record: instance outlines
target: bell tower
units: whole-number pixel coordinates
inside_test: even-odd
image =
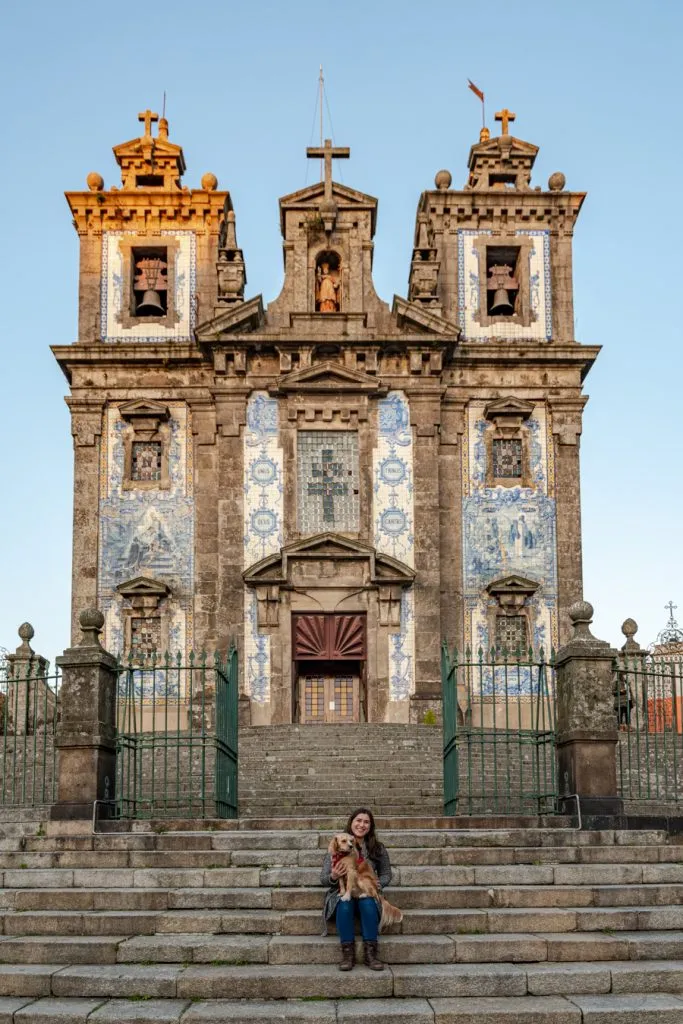
[[[423,193],[418,206],[415,250],[409,278],[410,293],[429,307],[431,303],[460,328],[454,367],[446,370],[441,441],[443,457],[457,453],[457,475],[446,485],[446,502],[460,509],[459,521],[442,535],[442,558],[452,563],[462,582],[462,606],[446,597],[441,605],[444,633],[474,647],[555,647],[569,636],[568,608],[582,596],[579,452],[584,397],[581,385],[600,348],[579,343],[574,336],[572,273],[572,236],[585,193],[566,190],[564,174],[552,173],[546,189],[531,183],[538,147],[509,133],[517,116],[505,107],[495,115],[502,132],[492,138],[486,127],[469,153],[467,181],[461,189],[453,189],[450,171],[438,171],[434,189]],[[425,281],[433,282],[431,295],[426,294]],[[515,591],[515,603],[502,596]]]

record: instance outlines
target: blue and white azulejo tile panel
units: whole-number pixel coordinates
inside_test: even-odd
[[[125,236],[135,236],[136,232],[104,232],[102,238],[101,297],[100,304],[101,338],[102,342],[147,342],[166,341],[189,342],[193,340],[196,323],[196,237],[193,231],[160,231],[158,244],[163,245],[165,239],[171,238],[176,242],[174,275],[175,291],[173,298],[173,307],[179,319],[171,328],[142,319],[131,327],[123,327],[121,320],[124,299],[123,276],[127,269],[119,242]],[[141,245],[149,241],[141,239]]]
[[[244,516],[243,520],[244,540],[244,567],[247,568],[269,555],[279,552],[283,544],[283,506],[284,496],[283,473],[283,455],[279,437],[279,417],[278,402],[265,392],[253,392],[247,404],[247,422],[244,434]],[[270,656],[270,637],[258,630],[256,595],[251,588],[245,586],[245,656],[244,669],[245,691],[250,698],[260,703],[267,703],[270,699],[271,661]]]
[[[549,341],[552,337],[552,304],[549,230],[516,230],[515,235],[531,237],[532,241],[529,257],[529,305],[535,319],[527,326],[498,319],[494,325],[484,326],[477,321],[480,310],[481,276],[486,274],[486,267],[480,267],[479,251],[473,243],[475,239],[484,236],[492,236],[492,232],[484,230],[460,229],[458,233],[458,295],[459,323],[463,340],[476,341],[486,341],[494,336],[499,339],[539,341]]]
[[[547,653],[557,642],[557,582],[556,505],[554,495],[554,466],[552,440],[545,406],[538,404],[528,421],[531,480],[531,487],[485,486],[487,453],[484,435],[491,426],[484,417],[485,402],[471,402],[468,412],[466,441],[463,447],[463,580],[465,604],[465,639],[467,646],[488,650],[495,641],[490,637],[487,611],[491,600],[485,588],[493,581],[515,574],[537,582],[540,586],[529,602],[534,634],[530,638],[534,651],[543,648]]]
[[[192,610],[194,547],[194,506],[190,412],[183,403],[168,403],[170,414],[169,473],[170,485],[168,489],[123,489],[124,459],[124,433],[128,428],[115,405],[105,411],[101,452],[99,513],[98,600],[105,617],[105,646],[115,654],[122,654],[124,645],[122,599],[116,590],[117,585],[142,575],[167,583],[171,591],[169,601],[169,654],[186,656],[192,645]]]
[[[413,440],[408,401],[403,391],[393,391],[379,402],[377,445],[373,454],[373,507],[374,545],[378,552],[391,555],[412,568],[414,564],[414,541]],[[389,687],[391,700],[406,700],[414,690],[414,592],[404,590],[402,597],[400,631],[389,636]]]

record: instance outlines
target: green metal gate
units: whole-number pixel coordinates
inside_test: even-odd
[[[557,800],[557,776],[555,730],[555,694],[553,661],[547,661],[542,651],[538,655],[490,651],[486,656],[481,649],[474,658],[468,649],[463,657],[443,643],[442,649],[443,726],[444,730],[444,809],[446,815],[511,814],[555,813]]]
[[[162,660],[133,658],[119,669],[117,705],[117,744],[115,798],[116,816],[124,818],[235,818],[238,814],[237,780],[238,776],[238,661],[236,648],[232,646],[227,658],[190,655],[186,662],[166,656]]]

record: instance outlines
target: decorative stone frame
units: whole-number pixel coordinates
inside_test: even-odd
[[[534,617],[531,599],[539,588],[540,584],[536,581],[516,575],[511,575],[493,581],[486,587],[486,591],[490,598],[487,609],[487,623],[491,647],[495,646],[497,620],[502,617],[522,616],[526,621],[527,648],[533,635]]]
[[[525,423],[533,413],[533,404],[514,398],[506,398],[489,403],[484,410],[484,416],[492,425],[486,429],[484,437],[486,456],[486,473],[485,482],[487,487],[501,486],[508,487],[532,487],[530,451],[530,432]],[[498,440],[522,440],[522,477],[504,477],[494,476],[493,455],[493,441]]]
[[[170,488],[169,462],[170,442],[170,412],[168,407],[158,403],[142,400],[134,400],[119,407],[119,414],[128,427],[123,440],[124,448],[124,468],[122,484],[122,490],[162,490]],[[161,444],[161,475],[159,480],[134,480],[132,476],[133,454],[133,444],[138,441],[147,442],[156,442]]]
[[[309,282],[309,300],[310,312],[316,316],[325,318],[339,316],[344,313],[347,305],[346,297],[349,293],[349,267],[340,248],[331,248],[327,242],[309,250],[309,266],[308,270]],[[329,313],[321,314],[316,311],[316,291],[317,281],[316,276],[318,265],[325,261],[320,258],[327,254],[336,256],[338,261],[339,287],[339,310],[335,313]]]
[[[132,619],[158,620],[160,625],[161,649],[157,652],[159,657],[168,651],[169,635],[169,618],[168,599],[171,594],[170,588],[165,584],[151,578],[140,576],[124,582],[116,588],[125,603],[121,611],[122,616],[124,651],[126,655],[132,652]]]
[[[505,235],[479,235],[472,239],[472,247],[477,255],[479,270],[479,307],[472,317],[481,326],[487,327],[499,324],[515,324],[527,328],[538,319],[531,307],[531,291],[529,267],[530,256],[534,245],[533,237],[523,234],[507,234]],[[517,265],[514,272],[519,285],[517,300],[518,310],[510,316],[489,315],[487,296],[488,292],[487,265],[487,250],[498,248],[514,248],[518,250]]]
[[[123,328],[130,328],[146,324],[155,324],[171,331],[182,319],[182,313],[175,308],[175,291],[176,261],[181,242],[171,236],[125,235],[118,240],[122,261],[122,298],[121,311],[117,315],[117,320]],[[135,316],[133,312],[134,295],[133,290],[134,267],[133,252],[137,249],[164,249],[166,253],[167,271],[166,275],[167,285],[167,311],[165,316],[153,317],[148,316],[142,317]]]

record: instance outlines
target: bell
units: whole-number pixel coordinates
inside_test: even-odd
[[[148,289],[144,293],[141,301],[136,308],[136,315],[148,315],[161,316],[165,315],[165,311],[161,303],[159,293],[155,290]]]
[[[510,302],[507,290],[503,288],[498,288],[495,292],[493,302],[490,311],[491,315],[508,315],[514,313],[514,308]]]

